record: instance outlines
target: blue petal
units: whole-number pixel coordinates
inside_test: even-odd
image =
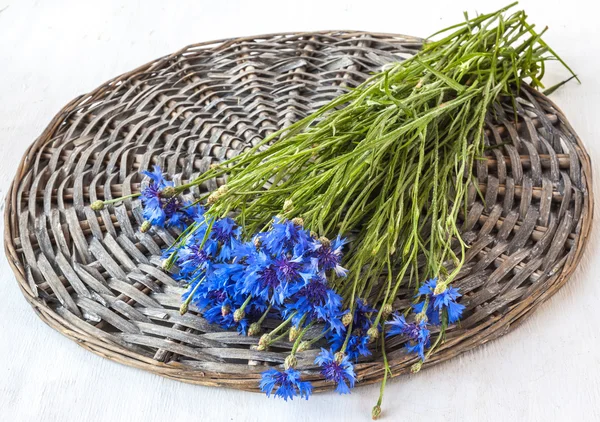
[[[463,305],[453,301],[449,303],[447,308],[448,312],[448,318],[450,324],[454,323],[459,320],[465,307],[464,305]]]
[[[350,393],[350,389],[346,383],[346,382],[342,380],[338,383],[335,391],[339,393],[340,394],[348,394]]]

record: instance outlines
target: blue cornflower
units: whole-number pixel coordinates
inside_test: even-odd
[[[189,237],[182,249],[191,247],[194,245],[199,246],[203,244],[202,248],[210,257],[212,262],[218,262],[217,255],[219,243],[210,236],[206,236],[206,232],[209,230],[209,226],[203,214],[194,219],[195,226],[192,232],[188,235]]]
[[[234,308],[228,308],[229,303],[226,299],[222,304],[216,304],[205,310],[203,314],[204,318],[210,323],[219,325],[221,328],[226,329],[236,328],[241,335],[246,335],[249,324],[247,319],[245,317],[239,321],[235,321],[233,316],[234,312]],[[223,313],[223,309],[230,309],[227,313]]]
[[[328,287],[327,280],[320,276],[315,276],[307,283],[291,298],[292,302],[286,307],[291,311],[298,311],[292,322],[296,323],[306,316],[306,322],[314,320],[321,320],[333,324],[335,319],[339,321],[340,310],[342,303],[342,299],[334,290]],[[336,329],[336,326],[331,327]],[[339,323],[337,328],[339,329]]]
[[[341,394],[345,394],[350,393],[350,388],[353,388],[356,380],[356,376],[354,372],[353,366],[349,359],[349,356],[345,355],[341,361],[337,361],[332,351],[321,348],[321,352],[317,356],[314,363],[321,366],[321,373],[325,378],[326,380],[334,382],[337,384],[336,391]]]
[[[448,314],[448,319],[450,324],[454,323],[459,320],[465,308],[465,306],[456,302],[457,299],[463,295],[458,293],[458,288],[454,288],[449,285],[444,292],[433,296],[434,302],[434,308],[441,310],[446,307]]]
[[[314,254],[318,261],[319,270],[328,271],[333,269],[338,277],[345,277],[348,271],[340,265],[343,254],[342,253],[343,246],[347,241],[339,236],[336,239],[325,245],[319,242]]]
[[[428,323],[435,325],[440,325],[441,321],[440,318],[439,311],[434,308],[430,300],[424,301],[413,305],[412,306],[414,313],[418,314],[422,313],[424,305],[427,303],[427,307],[425,313],[427,317]]]
[[[421,295],[433,295],[434,292],[437,285],[438,280],[437,276],[436,278],[430,279],[426,281],[423,285],[419,287],[418,292]]]
[[[352,332],[345,350],[343,350],[351,360],[357,361],[360,356],[370,356],[371,352],[368,347],[370,339],[367,333],[373,324],[374,314],[377,310],[368,306],[362,299],[357,299],[355,309],[352,320]],[[343,329],[332,332],[328,337],[329,343],[334,350],[340,350],[346,338],[347,332],[347,328],[343,326]]]
[[[372,326],[373,322],[373,316],[372,314],[377,312],[377,310],[367,305],[364,301],[359,298],[356,301],[356,306],[355,310],[352,324],[353,330],[357,329],[366,332]]]
[[[325,321],[325,325],[324,329],[339,334],[345,332],[346,327],[344,325],[342,321],[343,313],[339,312],[335,317],[331,317],[326,320]]]
[[[247,265],[244,271],[244,275],[240,280],[241,285],[240,290],[255,297],[260,297],[264,300],[268,300],[281,306],[281,304],[301,287],[300,283],[290,282],[280,275],[275,261],[268,255],[261,251],[255,251],[247,257]]]
[[[239,237],[241,230],[231,218],[224,218],[216,221],[213,225],[211,233],[211,238],[220,244],[220,249],[217,258],[224,261],[228,260],[233,256],[233,252],[236,248],[236,246],[239,242]]]
[[[208,305],[203,308],[203,315],[206,320],[212,324],[225,325],[229,325],[233,323],[232,313],[231,310],[232,302],[223,291],[212,290],[204,300]],[[228,315],[232,318],[229,322],[226,318]],[[230,310],[227,312],[223,312],[224,309]]]
[[[388,331],[387,336],[400,335],[406,336],[409,340],[405,346],[408,352],[411,353],[416,352],[423,361],[425,360],[424,350],[430,346],[430,332],[427,328],[427,323],[423,320],[419,322],[407,323],[403,315],[393,314],[393,321],[389,321],[385,324],[391,327]]]
[[[177,262],[180,269],[180,275],[191,275],[197,272],[197,271],[205,269],[211,261],[211,258],[209,254],[205,249],[201,248],[197,242],[188,246],[187,245],[179,250]]]
[[[141,200],[144,207],[143,212],[143,216],[145,220],[156,226],[163,227],[166,219],[166,215],[163,209],[160,194],[160,187],[153,182],[142,190],[141,195]]]
[[[369,356],[372,354],[368,346],[369,344],[369,336],[354,334],[350,336],[345,352],[351,361],[357,361],[362,356]],[[346,331],[339,333],[333,333],[328,337],[329,343],[333,350],[340,350],[346,338]]]
[[[204,318],[210,323],[217,324],[225,329],[236,328],[241,334],[245,335],[250,322],[258,319],[267,308],[266,302],[259,298],[254,298],[245,306],[245,316],[237,322],[234,318],[234,313],[236,309],[240,308],[248,296],[240,293],[236,288],[236,282],[232,280],[241,273],[240,268],[242,266],[235,264],[217,264],[213,266],[215,270],[207,274],[206,280],[196,290],[193,298],[193,302],[203,313]],[[189,294],[187,291],[183,298],[185,299]],[[191,286],[190,291],[195,287]]]
[[[174,186],[174,183],[165,179],[160,166],[156,165],[153,167],[153,171],[141,171],[141,173],[151,179],[151,185],[155,185],[159,189],[163,189],[168,186]]]
[[[281,282],[287,283],[292,282],[299,282],[303,281],[305,282],[311,279],[314,274],[313,267],[308,263],[306,261],[303,256],[294,256],[290,258],[285,254],[274,259],[273,265]]]
[[[142,173],[151,179],[150,185],[142,189],[141,195],[141,199],[144,206],[143,212],[143,216],[145,220],[158,227],[171,226],[176,226],[180,227],[186,225],[189,219],[184,209],[187,204],[177,197],[166,198],[162,197],[162,191],[167,187],[173,187],[174,183],[165,179],[159,166],[154,166],[153,172],[147,171],[142,171]]]
[[[448,315],[448,322],[451,324],[459,320],[466,306],[455,302],[462,295],[458,293],[458,288],[447,286],[445,290],[437,294],[435,293],[438,281],[438,279],[434,278],[429,280],[420,287],[418,291],[419,295],[425,295],[426,299],[422,302],[413,305],[413,308],[416,313],[421,313],[426,302],[427,304],[426,314],[430,323],[436,325],[440,325],[440,318],[439,313],[446,308]]]
[[[185,208],[188,204],[176,197],[168,198],[162,200],[163,204],[163,209],[165,216],[166,220],[165,225],[171,227],[178,227],[182,228],[189,222],[189,218],[185,212]]]
[[[160,195],[161,189],[159,185],[152,181],[149,185],[143,188],[141,192],[141,198],[144,205],[155,207],[161,207],[161,200]]]
[[[275,390],[274,395],[282,398],[286,401],[295,397],[298,396],[308,399],[312,392],[312,385],[308,382],[301,381],[301,373],[292,368],[290,368],[282,372],[272,368],[262,373],[262,377],[259,386],[262,391],[265,392],[268,398]]]
[[[245,298],[245,297],[240,290],[236,288],[236,284],[240,281],[244,273],[245,265],[241,263],[235,263],[222,263],[214,264],[211,268],[210,281],[214,286],[223,287],[229,287],[231,295],[238,295]]]
[[[210,320],[207,314],[207,310],[214,307],[218,307],[220,308],[224,305],[231,306],[231,302],[225,289],[223,288],[217,288],[207,281],[199,281],[203,284],[197,288],[195,292],[192,300],[198,309],[205,311],[204,315],[207,320],[212,323],[216,323],[221,322],[216,319],[216,315],[211,315]],[[193,289],[193,284],[188,291],[184,294],[183,298],[186,299],[189,294]]]
[[[296,255],[301,255],[306,251],[312,248],[313,240],[310,236],[309,232],[305,230],[300,226],[295,224],[290,220],[282,220],[274,218],[271,230],[265,233],[261,236],[261,240],[268,251],[272,254],[279,255],[283,252],[292,252]]]
[[[193,204],[195,205],[190,205],[186,207],[185,212],[190,219],[199,223],[206,224],[205,221],[205,208],[202,206],[198,204]]]
[[[254,241],[250,241],[246,242],[238,241],[240,242],[235,242],[233,250],[232,255],[236,260],[249,262],[251,258],[257,254],[257,248],[254,243]]]

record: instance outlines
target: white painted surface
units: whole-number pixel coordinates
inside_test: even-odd
[[[444,0],[423,2],[387,1],[299,1],[287,6],[285,1],[122,1],[54,1],[0,0],[0,31],[0,194],[3,198],[22,154],[54,115],[69,99],[91,90],[108,79],[191,43],[225,37],[282,31],[329,29],[359,29],[425,36],[462,18],[462,10],[486,12],[504,6],[506,0],[485,2]],[[310,400],[286,403],[250,393],[182,384],[106,360],[83,349],[40,322],[23,298],[4,256],[0,260],[0,421],[268,421],[281,420],[366,421],[378,395],[378,385],[356,389],[351,396],[340,397],[332,393],[313,396]],[[515,332],[452,361],[416,375],[394,379],[388,386],[384,402],[384,420],[439,421],[587,421],[600,420],[600,338],[598,326],[598,304],[600,300],[600,236],[596,225],[583,260],[569,283]],[[600,109],[600,43],[594,1],[554,1],[525,1],[521,4],[539,26],[550,25],[546,39],[580,75],[584,85],[570,84],[553,95],[587,146],[594,163],[600,163],[598,132]],[[556,70],[547,75],[551,85],[566,73]]]

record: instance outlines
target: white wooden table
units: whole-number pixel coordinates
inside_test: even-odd
[[[299,2],[226,0],[160,1],[58,1],[0,0],[0,39],[0,195],[4,197],[23,152],[66,101],[91,90],[108,79],[190,43],[226,37],[283,31],[329,29],[357,29],[425,36],[462,18],[462,10],[486,12],[504,6],[507,0],[486,2],[440,0],[424,2],[387,1],[305,0]],[[0,260],[0,421],[269,421],[282,420],[367,421],[378,394],[378,386],[358,387],[350,396],[338,397],[334,392],[288,403],[238,391],[187,385],[115,363],[92,354],[41,323],[22,296],[4,256]],[[600,301],[600,227],[596,225],[581,265],[566,286],[513,333],[444,364],[418,374],[393,380],[388,386],[384,402],[384,420],[439,421],[587,421],[600,420],[600,342],[598,308]],[[599,127],[600,123],[600,34],[594,1],[553,1],[523,1],[521,5],[539,26],[550,25],[546,39],[578,73],[584,85],[570,83],[553,95],[586,145],[594,163],[600,163]],[[547,80],[554,84],[566,73],[553,66]]]

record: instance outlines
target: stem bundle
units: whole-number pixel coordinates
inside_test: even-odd
[[[351,235],[352,243],[345,262],[351,277],[336,281],[336,288],[351,307],[356,297],[376,297],[382,305],[391,304],[402,283],[416,283],[431,277],[442,277],[441,289],[452,281],[462,266],[466,244],[461,240],[458,215],[466,205],[468,189],[477,187],[471,181],[475,161],[483,155],[485,118],[501,96],[512,96],[524,79],[535,87],[541,85],[545,61],[557,58],[526,19],[524,10],[504,18],[503,12],[513,5],[498,11],[471,19],[433,35],[444,35],[439,41],[426,42],[422,52],[375,75],[355,89],[329,103],[313,114],[265,139],[260,145],[204,174],[194,181],[195,185],[220,175],[228,175],[227,188],[214,197],[209,213],[219,218],[235,211],[247,234],[265,230],[274,215],[303,217],[305,228],[332,237],[338,234]]]

